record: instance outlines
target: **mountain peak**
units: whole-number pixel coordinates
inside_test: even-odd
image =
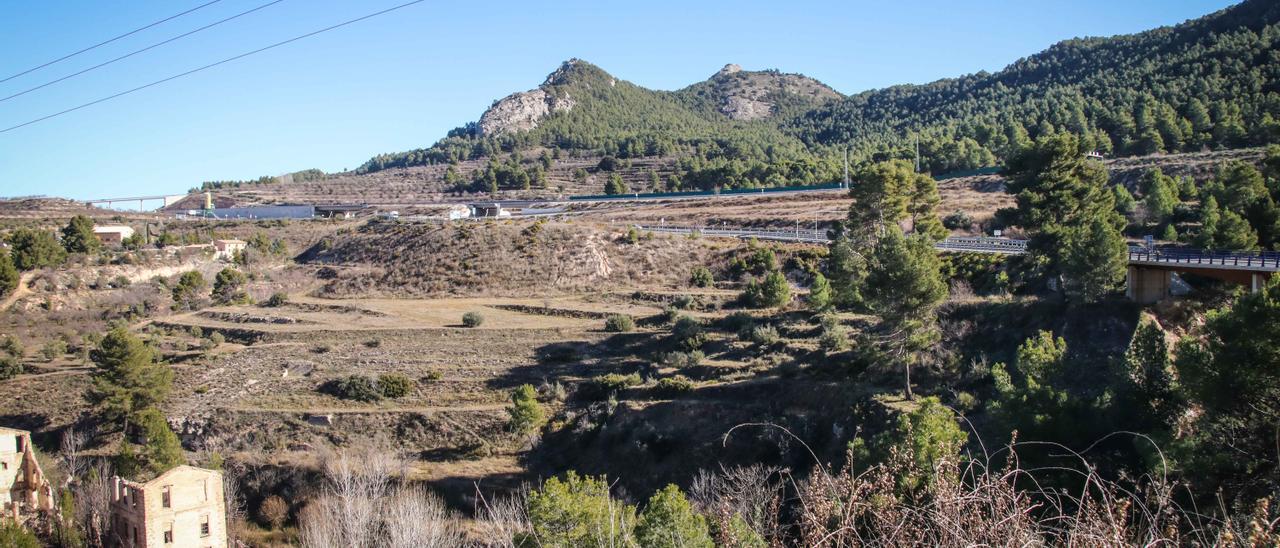
[[[742,66],[735,64],[731,63],[725,65],[721,70],[717,72],[715,76],[729,75],[732,74],[737,73],[742,71]]]

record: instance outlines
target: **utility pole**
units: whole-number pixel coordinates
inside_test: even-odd
[[[848,150],[847,145],[844,150],[844,166],[843,185],[845,189],[849,188],[850,181],[849,176],[849,163]]]
[[[919,138],[918,133],[915,136],[915,172],[919,173],[920,169],[919,164]]]

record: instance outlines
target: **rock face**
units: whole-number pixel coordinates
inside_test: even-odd
[[[570,82],[580,60],[571,59],[550,75],[540,87],[533,90],[512,94],[494,103],[481,117],[478,124],[481,135],[488,136],[529,130],[535,128],[541,120],[554,113],[571,109],[575,104],[574,97],[566,90],[556,88]]]
[[[701,92],[714,99],[716,110],[730,119],[746,121],[764,118],[774,113],[780,98],[787,96],[814,104],[842,97],[839,93],[818,81],[800,74],[788,74],[775,71],[745,71],[737,64],[728,64],[707,81],[693,87],[703,87]]]

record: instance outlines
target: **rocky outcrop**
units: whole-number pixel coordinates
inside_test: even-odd
[[[828,100],[842,97],[839,93],[817,80],[798,74],[788,74],[775,71],[745,71],[737,64],[727,64],[707,81],[688,88],[714,100],[715,110],[731,119],[746,121],[765,118],[775,113],[778,102],[782,96],[790,96],[815,105]]]
[[[576,59],[572,59],[562,64],[556,71],[550,74],[542,86],[533,90],[512,94],[494,103],[481,117],[478,124],[481,135],[489,136],[530,130],[536,127],[541,120],[554,113],[568,110],[574,107],[576,103],[571,93],[562,87],[572,82],[582,62]]]

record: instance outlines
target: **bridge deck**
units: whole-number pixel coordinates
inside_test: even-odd
[[[1213,270],[1240,270],[1254,272],[1280,272],[1280,252],[1240,252],[1151,248],[1140,246],[1129,246],[1129,263],[1133,265],[1157,267],[1175,270],[1182,269]],[[648,226],[636,225],[638,230],[662,233],[695,234],[712,237],[753,238],[764,240],[787,241],[824,244],[830,242],[826,231],[810,229],[762,229],[660,226]],[[1027,253],[1027,240],[990,237],[949,237],[936,244],[938,251],[1018,255]]]

